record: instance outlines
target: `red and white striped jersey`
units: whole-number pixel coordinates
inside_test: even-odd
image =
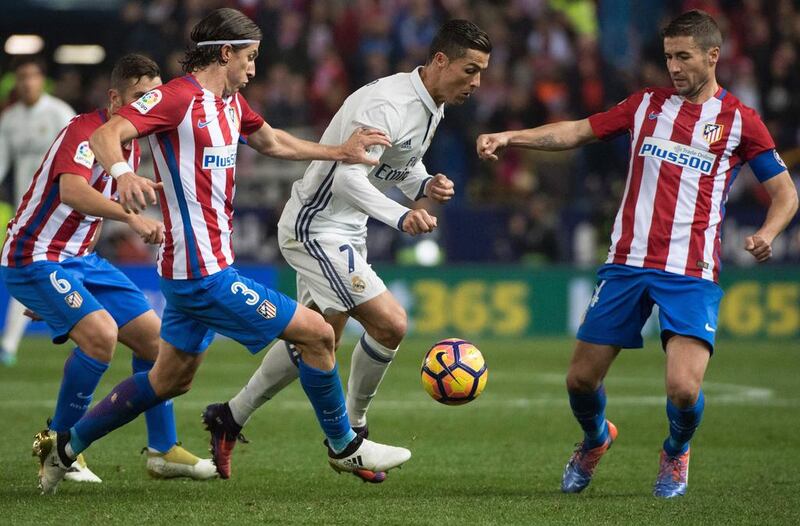
[[[775,149],[774,143],[758,114],[722,88],[711,98],[702,104],[688,102],[671,88],[647,88],[634,94],[610,110],[588,117],[596,137],[603,139],[625,132],[630,133],[630,160],[625,191],[614,224],[607,262],[649,268],[717,281],[720,265],[720,229],[729,189],[741,166],[764,152]]]
[[[85,178],[92,187],[110,199],[116,191],[116,186],[111,178],[96,160],[88,142],[90,135],[109,119],[105,109],[75,116],[58,135],[48,151],[24,195],[15,215],[8,224],[0,264],[12,267],[24,266],[36,261],[62,261],[68,258],[85,255],[103,218],[84,215],[61,201],[60,194],[59,176],[66,173],[79,175]],[[123,150],[130,165],[136,170],[140,159],[140,151],[137,141],[132,141],[130,148]]]
[[[194,279],[214,274],[232,264],[234,257],[232,245],[233,201],[235,190],[235,167],[239,138],[258,131],[264,123],[263,118],[253,111],[239,93],[223,99],[202,87],[192,75],[185,75],[157,88],[117,113],[135,125],[140,137],[146,135],[153,154],[157,181],[165,183],[159,196],[165,224],[165,241],[159,250],[158,269],[161,276],[170,279]]]

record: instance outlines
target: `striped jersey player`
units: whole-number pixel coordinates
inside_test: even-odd
[[[102,222],[102,218],[81,213],[62,201],[60,193],[59,176],[64,173],[75,174],[84,177],[92,187],[107,198],[111,198],[114,188],[114,182],[95,159],[88,143],[88,138],[94,130],[108,120],[107,110],[103,109],[74,117],[58,135],[45,156],[23,196],[16,214],[9,223],[6,238],[2,251],[2,266],[21,267],[36,261],[61,261],[86,254],[98,228]],[[132,141],[124,150],[128,163],[135,169],[139,166],[140,152],[138,142]]]
[[[742,166],[747,163],[772,200],[763,223],[757,231],[744,240],[744,247],[759,263],[771,258],[771,242],[781,233],[797,211],[797,191],[760,116],[717,83],[716,73],[723,37],[714,19],[703,11],[690,10],[671,20],[662,33],[664,56],[673,88],[649,88],[638,91],[610,110],[576,121],[565,121],[526,130],[481,135],[476,145],[481,158],[494,160],[503,147],[518,146],[542,150],[561,150],[626,133],[631,143],[625,191],[613,227],[608,258],[598,272],[598,282],[580,327],[566,382],[571,409],[585,437],[564,468],[561,491],[578,494],[589,485],[600,460],[617,437],[617,428],[606,419],[603,380],[621,349],[643,347],[641,328],[657,305],[663,347],[666,357],[666,410],[670,432],[662,447],[653,495],[660,498],[678,498],[687,492],[690,442],[702,418],[705,400],[701,384],[715,344],[721,289],[717,284],[720,268],[720,231],[729,190]]]
[[[720,267],[720,234],[728,192],[743,164],[748,162],[759,181],[765,181],[784,171],[785,166],[777,155],[773,141],[758,115],[721,86],[714,95],[701,105],[687,101],[672,88],[646,89],[638,92],[608,111],[588,117],[594,135],[602,139],[626,132],[631,136],[631,155],[625,192],[614,225],[607,262],[662,270],[717,281]]]
[[[228,267],[234,260],[231,238],[236,157],[238,141],[264,126],[264,119],[251,110],[244,97],[237,93],[223,99],[202,87],[191,74],[173,80],[120,110],[119,114],[135,126],[140,136],[146,136],[153,155],[157,181],[164,183],[164,190],[159,197],[165,225],[165,242],[160,248],[157,267],[160,275],[168,279],[194,279],[214,274]]]

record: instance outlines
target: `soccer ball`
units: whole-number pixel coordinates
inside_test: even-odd
[[[448,405],[459,405],[467,403],[478,397],[484,389],[488,378],[488,370],[481,352],[470,342],[460,339],[451,338],[443,340],[437,343],[428,351],[423,360],[421,371],[421,379],[424,388],[432,398],[441,403]]]

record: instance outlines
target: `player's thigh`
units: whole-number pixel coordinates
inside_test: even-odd
[[[652,311],[653,303],[649,296],[646,275],[637,269],[615,265],[606,265],[600,269],[594,293],[586,309],[583,320],[577,334],[579,340],[589,343],[626,348],[641,348],[643,344],[641,330]]]
[[[304,304],[315,303],[323,314],[330,311],[347,312],[383,293],[386,286],[367,261],[364,246],[341,239],[321,237],[304,242],[285,240],[281,243],[281,253],[297,273],[298,293],[298,301]]]
[[[153,361],[157,358],[160,336],[161,320],[151,308],[138,316],[119,328],[118,333],[118,340],[129,348],[140,358],[146,360]]]
[[[69,337],[70,332],[87,314],[104,309],[100,303],[83,284],[83,274],[65,269],[61,264],[53,262],[35,262],[24,267],[0,267],[5,284],[9,293],[29,309],[37,313],[47,324],[50,329],[54,343],[64,343]]]
[[[574,392],[589,392],[594,391],[600,386],[610,367],[620,351],[620,347],[610,345],[598,344],[577,340],[573,353],[567,375],[567,389]]]
[[[301,353],[307,350],[313,350],[317,352],[322,352],[333,349],[334,335],[333,327],[325,321],[324,317],[318,312],[298,304],[293,316],[279,337],[284,340],[291,342],[298,346]]]
[[[405,310],[389,290],[384,290],[381,294],[359,305],[351,311],[352,316],[363,325],[369,334],[381,341],[381,334],[385,339],[394,340],[388,344],[393,345],[405,336],[407,328],[407,316]]]
[[[675,335],[668,340],[666,347],[665,383],[668,396],[680,407],[690,406],[696,402],[710,357],[710,350],[706,342],[693,337]]]
[[[659,307],[659,318],[661,329],[662,343],[665,349],[672,336],[677,335],[695,338],[704,344],[710,352],[713,352],[718,321],[719,306],[723,295],[722,289],[711,281],[693,277],[672,274],[661,276],[651,284],[650,291],[653,300]]]
[[[110,314],[114,319],[119,328],[123,328],[152,309],[144,294],[123,272],[103,258],[95,254],[91,254],[82,258],[81,257],[84,275],[84,285]],[[158,331],[158,326],[154,333],[148,333],[157,339]],[[142,324],[140,328],[146,328]]]

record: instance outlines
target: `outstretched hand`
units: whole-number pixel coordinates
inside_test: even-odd
[[[374,159],[368,156],[368,151],[371,146],[378,145],[386,147],[391,146],[391,142],[385,133],[379,130],[361,127],[355,130],[344,144],[340,145],[341,153],[341,160],[346,163],[351,164],[366,164],[374,166],[379,165],[379,159]]]

